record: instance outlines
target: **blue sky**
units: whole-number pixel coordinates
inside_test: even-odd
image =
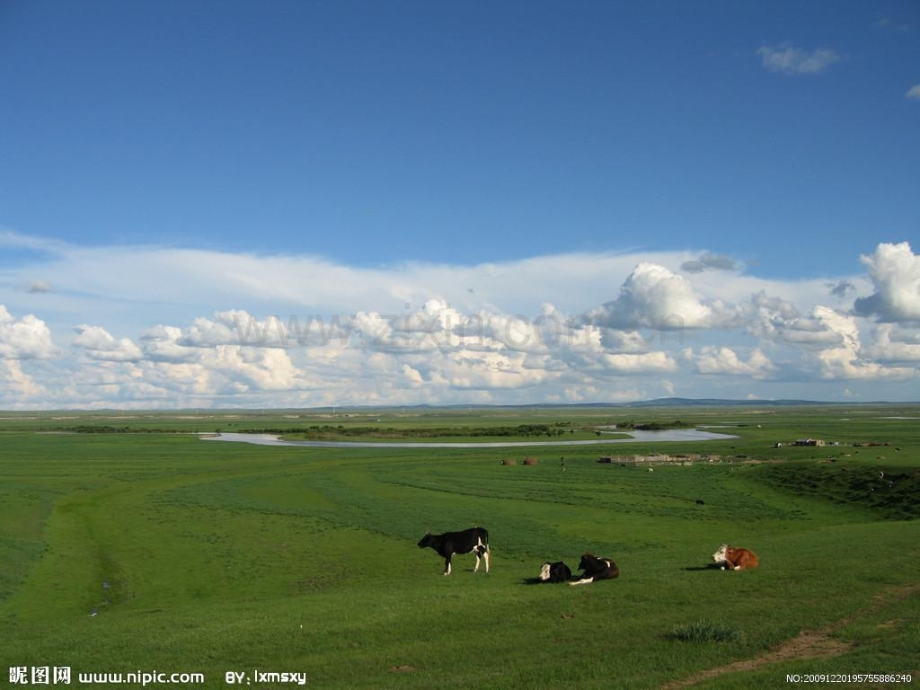
[[[578,2],[438,3],[412,2],[54,2],[6,0],[0,14],[0,407],[339,404],[351,402],[540,402],[722,394],[726,397],[917,398],[920,197],[920,5],[906,2]],[[339,316],[357,325],[363,315],[398,315],[456,337],[461,320],[503,323],[487,341],[395,342],[359,336],[340,352],[270,343],[254,346],[217,333],[236,313],[264,324],[267,317]],[[516,350],[506,326],[515,314],[532,324],[550,313],[573,339]],[[683,309],[684,343],[661,344],[663,305]]]

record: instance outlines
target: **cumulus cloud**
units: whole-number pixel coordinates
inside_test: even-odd
[[[351,319],[346,320],[344,328],[355,337],[360,345],[379,351],[404,352],[423,352],[445,351],[462,347],[477,349],[502,349],[503,345],[496,339],[504,335],[513,340],[517,330],[529,328],[529,322],[522,319],[520,325],[499,322],[505,315],[482,312],[470,315],[462,313],[440,298],[427,301],[421,309],[387,314],[360,311]],[[529,333],[517,335],[523,348],[532,340]]]
[[[194,360],[197,356],[197,349],[179,343],[184,338],[182,329],[174,326],[158,325],[142,332],[139,339],[146,359],[156,362],[165,362],[180,363]]]
[[[30,314],[16,320],[4,306],[0,304],[0,358],[9,359],[43,359],[51,357],[55,352],[50,331],[45,322]]]
[[[287,352],[273,348],[251,348],[229,345],[193,349],[194,355],[186,360],[160,358],[132,359],[120,356],[121,344],[108,342],[97,333],[86,336],[87,344],[100,345],[105,349],[88,351],[88,358],[73,375],[78,399],[84,400],[81,406],[91,406],[98,400],[115,400],[129,404],[145,401],[149,404],[171,406],[186,404],[209,406],[218,401],[258,400],[261,395],[309,390],[309,382],[304,379],[303,372],[294,366]]]
[[[791,301],[768,295],[764,289],[752,295],[748,303],[742,305],[743,319],[751,333],[759,338],[775,339],[780,338],[790,325],[801,317],[799,310]]]
[[[583,400],[591,393],[604,399],[625,395],[623,388],[604,388],[601,383],[653,373],[674,373],[679,364],[666,352],[655,351],[639,333],[574,323],[548,303],[534,319],[486,310],[465,314],[439,299],[431,299],[420,309],[392,315],[361,311],[348,322],[348,335],[342,339],[288,338],[283,343],[275,336],[239,338],[242,327],[263,332],[278,325],[270,318],[258,319],[242,309],[217,312],[212,318],[197,317],[187,328],[160,324],[141,333],[138,346],[128,339],[118,340],[100,327],[80,326],[74,342],[95,365],[85,362],[77,385],[122,400],[195,400],[245,399],[270,394],[277,405],[284,401],[347,404],[469,401],[494,402],[496,396],[541,389],[540,399]]]
[[[878,245],[874,254],[870,256],[862,256],[861,261],[867,266],[869,275],[874,286],[874,293],[868,297],[857,299],[854,305],[855,313],[862,316],[875,316],[882,322],[920,321],[920,258],[914,254],[908,241],[897,244],[882,243]]]
[[[829,308],[821,307],[815,309],[815,317],[829,329],[839,336],[839,342],[837,346],[821,350],[817,355],[820,377],[825,379],[844,380],[901,380],[917,376],[917,370],[910,367],[890,367],[875,361],[864,355],[858,325],[854,316],[842,314]]]
[[[475,266],[410,264],[372,269],[343,266],[309,256],[265,257],[150,247],[82,249],[15,236],[0,239],[31,251],[35,264],[2,271],[3,286],[25,285],[37,275],[55,275],[55,289],[46,300],[61,332],[74,331],[68,351],[53,348],[49,326],[35,316],[14,316],[0,306],[0,404],[18,405],[41,399],[52,406],[306,406],[358,404],[571,402],[642,398],[674,392],[710,395],[725,387],[721,379],[894,381],[915,375],[917,341],[909,319],[913,255],[907,245],[880,245],[873,256],[864,259],[868,274],[793,281],[763,279],[744,273],[731,258],[708,251],[554,256]],[[849,314],[839,300],[867,294]],[[739,332],[758,341],[743,349],[736,345]],[[114,294],[120,305],[143,305],[143,309],[111,309]],[[870,339],[867,315],[879,321]],[[84,323],[95,312],[108,320]],[[832,296],[840,311],[822,306]],[[120,320],[130,310],[133,322]]]
[[[117,340],[103,328],[84,324],[75,327],[76,336],[71,343],[76,347],[82,349],[89,358],[98,360],[111,361],[135,361],[142,357],[142,350],[128,338]]]
[[[204,350],[198,365],[212,374],[218,374],[224,379],[221,388],[237,392],[285,390],[300,388],[305,384],[287,352],[273,348],[252,348],[230,345],[223,345]]]
[[[874,341],[867,354],[873,359],[881,362],[896,363],[915,363],[920,362],[920,331],[914,330],[905,331],[897,328],[894,324],[886,323],[878,325],[874,333]]]
[[[5,397],[17,400],[44,395],[47,393],[47,389],[23,371],[20,361],[16,359],[0,359],[0,401]]]
[[[414,368],[426,383],[444,388],[494,390],[527,388],[543,382],[557,375],[538,365],[540,360],[534,360],[523,352],[476,351],[459,349],[433,359],[416,360]]]
[[[920,100],[920,84],[918,84],[910,87],[905,95],[907,99],[914,100]]]
[[[809,315],[802,315],[793,303],[780,298],[770,297],[763,291],[752,296],[749,303],[742,305],[740,311],[744,316],[747,331],[763,340],[793,344],[802,347],[821,348],[840,344],[843,339],[842,331],[832,327],[828,315],[832,310],[820,305],[816,306]]]
[[[762,46],[756,52],[761,57],[763,66],[769,71],[797,75],[813,75],[822,73],[831,65],[842,59],[833,49],[819,48],[809,51],[796,48],[789,44],[782,44],[777,46]]]
[[[702,328],[717,325],[720,319],[721,305],[705,303],[688,279],[674,273],[665,267],[654,263],[640,263],[626,279],[617,298],[588,313],[585,318],[592,323],[614,329],[631,329],[646,327],[667,330],[686,328]]]
[[[770,374],[774,367],[769,358],[758,348],[754,349],[750,354],[747,361],[742,360],[735,351],[728,347],[706,346],[697,355],[689,347],[684,353],[684,357],[693,363],[696,372],[705,375],[717,375],[746,376],[758,379],[764,378]]]
[[[643,354],[605,354],[601,361],[607,368],[616,373],[633,375],[640,374],[676,372],[678,366],[672,356],[662,351],[655,351]]]
[[[627,354],[639,354],[648,352],[652,348],[652,343],[647,338],[637,331],[627,331],[612,329],[603,329],[600,333],[600,344],[605,350],[616,353]]]
[[[689,273],[700,273],[713,270],[726,271],[737,270],[738,264],[732,257],[705,252],[697,259],[683,262],[680,267],[682,271]]]

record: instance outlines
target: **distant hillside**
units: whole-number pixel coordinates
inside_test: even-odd
[[[835,402],[787,399],[775,400],[744,400],[709,398],[698,399],[671,397],[648,400],[625,402],[606,402],[563,404],[544,404],[496,406],[492,405],[452,405],[446,407],[479,409],[493,407],[524,408],[535,408],[539,409],[554,408],[611,408],[694,407],[738,407],[742,406],[755,407],[808,406],[854,405],[852,402]],[[881,402],[861,402],[860,405],[884,405],[896,403]],[[902,405],[907,403],[897,403]]]
[[[731,406],[754,406],[761,407],[784,406],[831,405],[836,405],[845,403],[790,399],[772,400],[738,400],[713,398],[697,399],[672,397],[622,404],[626,407],[690,407],[701,406],[708,407]]]
[[[759,407],[833,406],[916,405],[920,402],[913,403],[880,401],[862,401],[858,403],[851,401],[825,401],[790,399],[767,400],[763,399],[747,400],[712,398],[688,398],[670,397],[657,399],[626,402],[557,403],[544,403],[501,405],[479,404],[415,405],[345,406],[313,408],[315,411],[336,409],[340,411],[351,410],[393,409],[412,410],[446,410],[529,409],[554,409],[631,408],[676,408],[699,407]]]

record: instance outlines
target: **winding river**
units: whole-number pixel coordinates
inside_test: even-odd
[[[202,440],[247,443],[258,445],[317,448],[395,448],[399,449],[414,448],[426,449],[441,448],[452,448],[456,449],[570,446],[603,445],[619,443],[692,442],[736,439],[736,436],[693,429],[676,429],[672,430],[652,431],[633,430],[628,432],[622,431],[615,433],[628,433],[630,438],[617,438],[578,440],[495,442],[373,442],[347,441],[286,441],[273,434],[222,433],[214,435],[201,435]]]

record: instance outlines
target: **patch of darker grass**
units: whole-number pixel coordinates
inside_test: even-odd
[[[722,622],[701,619],[697,621],[677,625],[667,637],[674,640],[689,642],[727,642],[740,640],[744,634],[732,625]]]
[[[844,465],[843,463],[830,462],[819,465],[794,464],[759,467],[760,476],[767,484],[796,494],[868,509],[884,519],[909,520],[920,518],[920,472],[895,467]]]

